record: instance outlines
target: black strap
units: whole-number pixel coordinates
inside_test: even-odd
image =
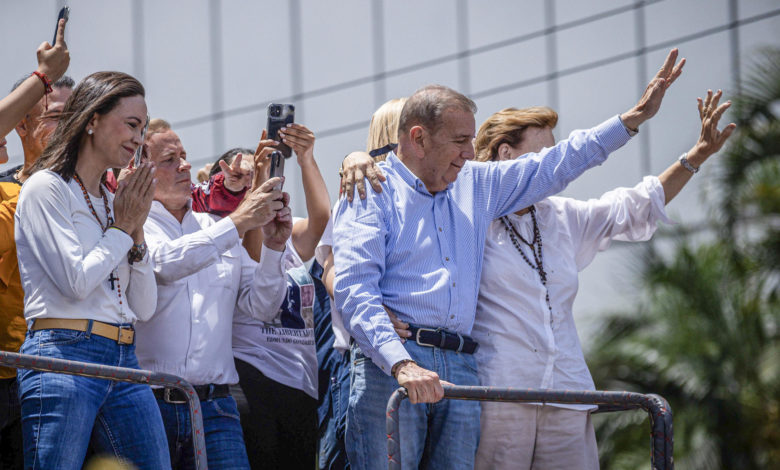
[[[390,143],[380,148],[369,151],[369,155],[373,158],[375,158],[395,150],[399,144],[394,143]]]

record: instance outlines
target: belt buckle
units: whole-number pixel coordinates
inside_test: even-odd
[[[421,332],[426,331],[436,334],[436,333],[440,333],[441,329],[423,328],[418,328],[418,329],[415,336],[415,341],[418,345],[422,346],[431,347],[440,347],[434,344],[421,342],[420,334]]]
[[[185,400],[175,400],[171,398],[171,392],[175,390],[177,390],[176,389],[165,387],[164,389],[163,398],[166,403],[173,404],[184,404],[188,402]]]
[[[130,327],[121,327],[121,325],[118,329],[118,335],[117,342],[120,344],[124,344],[128,345],[133,344],[134,340],[134,330]]]

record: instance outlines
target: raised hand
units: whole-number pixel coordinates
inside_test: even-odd
[[[114,202],[114,214],[115,220],[114,225],[132,236],[136,243],[143,241],[143,226],[147,218],[153,199],[156,183],[154,176],[155,168],[154,163],[148,162],[142,164],[119,182]]]
[[[279,135],[283,142],[291,148],[295,153],[298,159],[299,165],[309,160],[313,159],[313,149],[315,138],[314,133],[304,126],[299,124],[293,123],[279,130]]]
[[[697,166],[719,150],[730,136],[736,127],[736,123],[731,123],[724,127],[723,131],[718,131],[718,123],[723,114],[731,105],[731,100],[719,105],[719,102],[722,96],[722,91],[718,90],[713,96],[712,90],[708,90],[707,95],[705,99],[697,98],[699,115],[702,123],[699,139],[687,156],[688,160],[693,164]]]
[[[350,202],[353,200],[355,186],[361,199],[365,199],[366,195],[365,179],[368,178],[372,188],[377,194],[382,192],[381,182],[385,181],[386,178],[383,173],[375,164],[374,160],[368,153],[362,152],[351,152],[344,160],[342,164],[340,188],[340,196],[345,194]]]
[[[64,74],[68,67],[70,58],[66,43],[64,37],[66,23],[64,19],[60,19],[58,25],[56,36],[56,45],[52,46],[47,42],[42,43],[37,50],[38,70],[46,75],[52,83],[57,81]]]
[[[267,247],[276,251],[283,251],[287,241],[290,237],[292,233],[292,217],[289,205],[289,194],[283,193],[282,203],[284,207],[278,211],[275,218],[268,223],[262,226],[263,238],[263,244]]]
[[[224,175],[224,186],[230,191],[236,193],[250,187],[253,177],[254,167],[253,158],[248,155],[245,156],[239,152],[235,157],[232,163],[229,165],[223,160],[219,160],[219,165]]]
[[[658,72],[649,83],[645,91],[639,101],[632,109],[621,115],[621,119],[624,125],[631,129],[636,130],[641,124],[655,115],[659,110],[666,91],[671,85],[680,75],[687,59],[681,59],[679,63],[675,64],[678,56],[678,49],[675,48],[670,51]]]
[[[235,211],[229,215],[233,221],[239,233],[239,236],[243,236],[246,231],[262,227],[270,222],[277,217],[277,213],[285,208],[284,195],[281,190],[274,190],[274,186],[282,182],[281,178],[270,178],[257,188],[247,193],[244,199],[239,205]]]
[[[279,142],[267,138],[267,131],[263,130],[262,134],[254,155],[254,162],[253,176],[251,188],[254,190],[259,187],[269,178],[270,170],[270,159],[268,158],[279,144]]]

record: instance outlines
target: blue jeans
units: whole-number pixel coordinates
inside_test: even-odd
[[[208,467],[213,470],[231,469],[250,470],[236,402],[231,396],[201,401],[203,425],[205,436]],[[195,469],[194,460],[191,423],[188,405],[167,403],[162,400],[156,400],[164,422],[171,459],[171,464],[174,469]]]
[[[346,470],[350,468],[345,449],[346,419],[349,398],[350,354],[347,350],[343,355],[333,348],[334,338],[332,327],[329,296],[321,280],[323,269],[315,259],[310,270],[315,287],[315,299],[313,310],[315,336],[318,362],[319,382],[318,424],[319,428],[318,465],[320,470]]]
[[[399,410],[402,468],[408,469],[419,468],[436,470],[473,469],[479,439],[480,419],[480,405],[477,401],[443,400],[434,404],[411,404],[408,400],[404,400]],[[347,452],[352,469],[387,469],[386,405],[390,396],[399,386],[396,380],[383,372],[369,359],[365,357],[357,346],[352,345],[352,354],[350,394],[347,422]],[[421,367],[436,372],[441,379],[457,385],[479,385],[475,358],[471,355],[435,348],[420,346],[411,341],[406,341],[405,346],[410,355]]]
[[[151,390],[148,386],[86,377],[19,369],[18,374],[24,444],[25,469],[81,469],[90,439],[97,453],[107,453],[128,461],[140,469],[170,469],[170,464],[162,421]],[[112,340],[84,332],[54,329],[28,332],[20,353],[138,369],[134,345],[121,345]]]

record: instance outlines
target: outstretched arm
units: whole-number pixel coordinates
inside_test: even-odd
[[[723,92],[719,90],[713,95],[712,91],[708,90],[707,97],[703,100],[697,97],[699,113],[701,121],[701,132],[698,141],[687,153],[685,157],[690,165],[696,170],[712,155],[718,151],[736,128],[736,124],[730,123],[722,131],[718,131],[718,123],[723,114],[731,105],[731,101],[718,105]],[[680,161],[676,161],[659,176],[665,195],[665,203],[668,204],[680,191],[693,175],[691,171],[685,168]]]
[[[626,127],[631,130],[636,131],[641,124],[654,116],[659,110],[666,91],[681,74],[686,61],[683,57],[675,66],[678,55],[678,49],[675,48],[670,51],[664,63],[658,72],[649,83],[645,91],[637,104],[628,111],[620,115],[621,120]]]
[[[36,75],[31,75],[16,89],[0,101],[0,137],[7,135],[24,117],[27,112],[37,103],[47,90],[40,79]],[[47,41],[41,44],[37,51],[38,67],[36,71],[45,75],[51,83],[56,82],[65,72],[69,64],[69,53],[64,38],[65,20],[61,19],[58,25],[56,46],[52,47]]]

